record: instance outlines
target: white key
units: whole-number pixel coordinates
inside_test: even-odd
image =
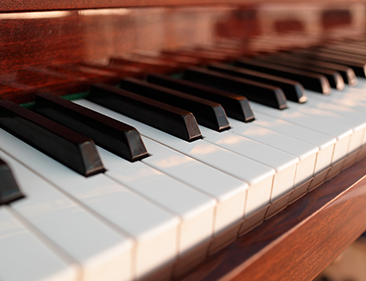
[[[343,126],[347,128],[351,128],[353,132],[350,138],[347,152],[350,153],[357,150],[362,145],[366,143],[365,124],[365,116],[364,111],[365,105],[362,106],[357,95],[348,96],[345,101],[344,96],[344,92],[352,92],[353,88],[346,86],[344,91],[333,91],[331,95],[326,96],[309,91],[306,92],[309,99],[306,104],[300,105],[289,101],[290,111],[296,111],[298,113],[303,113],[307,116],[312,116],[321,122],[326,122],[333,127],[334,124]],[[343,164],[340,161],[339,164],[335,165],[329,175],[331,176],[341,169]],[[336,149],[334,155],[335,155],[333,163],[340,159],[345,152],[339,153],[340,149]],[[355,157],[342,158],[346,160],[345,165],[351,164],[357,155]],[[359,112],[355,107],[355,104],[362,107]],[[342,147],[339,143],[334,147],[338,148]],[[354,102],[353,106],[350,106],[350,102]]]
[[[202,140],[198,140],[190,143],[177,138],[120,114],[86,100],[78,100],[74,102],[83,106],[133,126],[143,135],[174,149],[202,162],[207,164],[247,182],[249,185],[247,196],[247,203],[245,209],[245,216],[249,215],[263,207],[269,203],[272,186],[273,176],[275,173],[274,169],[244,157]]]
[[[366,100],[364,93],[366,86],[366,79],[358,78],[359,82],[357,86],[349,87],[351,86],[346,86],[343,91],[332,91],[331,95],[325,96],[314,93],[310,91],[307,92],[311,98],[311,103],[308,103],[321,109],[331,110],[335,112],[340,115],[358,119],[358,117],[363,116],[363,120],[365,120],[365,116]]]
[[[173,262],[177,255],[177,244],[179,220],[178,217],[168,213],[156,205],[152,204],[143,198],[117,182],[110,179],[102,173],[88,178],[82,176],[31,147],[13,136],[0,129],[0,149],[6,152],[33,171],[40,175],[68,194],[91,211],[117,227],[122,231],[136,240],[135,258],[133,262],[134,270],[138,279],[153,271],[163,264]],[[151,258],[151,253],[154,253],[154,258]],[[169,276],[169,270],[165,273]],[[160,246],[165,244],[165,248]]]
[[[328,110],[332,110],[336,112],[340,115],[350,118],[355,118],[353,119],[362,118],[364,121],[366,115],[364,111],[366,107],[366,102],[358,98],[361,96],[348,96],[347,101],[345,97],[341,96],[339,92],[335,92],[333,96],[329,96],[329,99],[325,100],[324,101],[324,97],[316,95],[317,94],[310,93],[312,97],[312,104],[318,108],[322,109],[326,108]]]
[[[308,180],[313,176],[317,158],[318,147],[288,136],[276,132],[260,126],[258,126],[253,123],[244,123],[231,118],[229,118],[233,133],[239,134],[254,140],[268,145],[296,156],[299,159],[298,168],[295,180],[295,186],[296,186]]]
[[[358,84],[355,86],[347,86],[341,91],[332,91],[331,95],[326,96],[327,100],[327,101],[331,101],[335,103],[337,103],[347,108],[347,107],[363,109],[365,107],[366,103],[366,98],[364,94],[364,92],[366,88],[366,79],[358,78]],[[314,97],[314,95],[310,96]],[[322,95],[320,95],[321,99]]]
[[[18,281],[22,280],[33,281],[76,281],[77,279],[75,268],[69,264],[46,246],[42,240],[33,233],[14,216],[7,206],[1,206],[0,211],[0,281]]]
[[[103,279],[112,280],[128,280],[132,279],[132,264],[131,266],[133,240],[120,233],[118,233],[96,218],[60,192],[56,188],[9,156],[0,151],[0,158],[10,166],[13,173],[20,188],[26,197],[11,204],[11,208],[49,240],[58,248],[72,258],[83,271],[78,273],[80,280],[91,281],[98,281]]]
[[[211,240],[213,234],[214,218],[214,209],[216,205],[216,201],[211,197],[173,178],[166,175],[142,162],[138,161],[132,163],[116,155],[98,147],[98,151],[107,170],[106,175],[139,193],[147,198],[163,207],[168,211],[178,215],[181,219],[179,242],[179,254],[185,253],[202,242]]]
[[[297,170],[299,159],[295,156],[245,137],[233,133],[229,131],[221,132],[219,133],[213,130],[208,129],[202,126],[200,126],[201,133],[206,140],[229,150],[254,160],[271,167],[277,171],[274,178],[271,198],[272,202],[293,189],[296,174],[302,173]]]
[[[301,126],[288,122],[284,120],[273,117],[263,114],[260,112],[255,112],[255,116],[256,120],[253,123],[260,126],[265,127],[272,130],[298,139],[317,146],[319,149],[315,171],[315,173],[324,170],[332,164],[332,158],[335,147],[336,140],[335,138]]]
[[[361,95],[348,95],[346,99],[343,95],[343,92],[337,91],[333,91],[331,96],[323,96],[309,91],[308,95],[310,99],[307,105],[316,108],[322,111],[326,110],[331,111],[342,117],[356,121],[365,125],[366,117],[365,111],[366,103],[360,99]],[[366,143],[366,134],[364,133],[361,140],[362,145]],[[353,89],[350,87],[346,87],[346,89]],[[356,144],[352,146],[352,148],[357,145]],[[337,120],[334,121],[338,124]],[[345,101],[347,98],[347,104]]]
[[[336,112],[329,109],[319,109],[313,106],[315,102],[309,102],[309,105],[305,104],[298,104],[294,102],[289,101],[288,104],[289,105],[288,112],[298,112],[303,113],[307,115],[312,116],[319,120],[320,119],[329,123],[338,124],[344,126],[353,130],[353,134],[351,135],[351,139],[349,145],[349,153],[358,149],[362,145],[362,141],[364,134],[366,126],[363,120],[358,119],[351,119],[341,116]],[[311,95],[311,93],[308,94]]]
[[[251,105],[254,111],[257,112],[290,122],[318,132],[326,134],[333,137],[337,139],[334,150],[333,155],[332,161],[336,162],[347,155],[350,141],[351,134],[353,133],[352,129],[345,126],[327,122],[299,112],[292,112],[286,109],[281,111],[273,108],[268,107],[252,102]]]
[[[141,160],[145,163],[188,184],[213,197],[217,200],[217,204],[215,214],[214,235],[240,220],[243,218],[246,199],[246,192],[248,188],[247,183],[202,163],[194,159],[169,148],[150,139],[143,136],[141,136],[151,156]]]
[[[286,111],[292,112],[296,112],[303,113],[309,116],[315,117],[318,121],[321,118],[322,122],[326,122],[339,125],[344,126],[353,130],[349,144],[348,153],[356,150],[366,141],[364,138],[366,126],[365,122],[365,118],[360,114],[356,112],[350,112],[341,114],[339,109],[331,107],[332,96],[339,96],[342,92],[337,91],[333,91],[331,95],[327,96],[322,95],[309,91],[305,91],[309,99],[307,103],[303,104],[299,104],[294,102],[289,101],[288,103],[289,107]],[[319,103],[319,100],[325,101]],[[324,106],[319,106],[322,104]]]

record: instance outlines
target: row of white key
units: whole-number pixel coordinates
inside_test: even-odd
[[[321,111],[314,109],[313,101],[301,106],[289,101],[289,108],[282,112],[278,110],[271,109],[277,116],[292,115],[286,119],[290,120],[294,116],[298,125],[279,119],[274,119],[283,122],[272,128],[273,122],[268,122],[268,116],[261,114],[261,110],[266,113],[267,107],[253,103],[254,108],[260,110],[255,122],[247,124],[229,118],[231,126],[231,132],[218,133],[200,126],[204,139],[210,142],[241,155],[252,159],[275,169],[274,181],[271,194],[271,201],[290,191],[292,187],[300,184],[315,175],[319,173],[351,152],[359,148],[364,142],[365,123],[363,119],[358,117],[356,112],[353,116],[342,116],[335,110]],[[200,155],[195,155],[192,148],[188,149],[180,140],[174,140],[168,135],[163,133],[158,135],[156,130],[116,113],[85,101],[80,101],[83,105],[108,115],[139,128],[141,132],[151,138],[208,164],[213,165]],[[279,160],[274,155],[280,153],[279,149],[285,152]],[[324,113],[326,117],[319,120],[319,113]],[[314,137],[309,137],[313,131],[313,125],[315,129]],[[270,153],[262,144],[270,146]],[[293,185],[289,179],[295,174]],[[288,156],[297,158],[297,165],[294,159],[290,160]],[[223,169],[215,161],[214,166]],[[244,138],[238,138],[237,134],[244,136]],[[250,139],[256,141],[250,143]],[[354,90],[348,87],[349,91]],[[336,94],[341,95],[342,91]],[[313,94],[308,91],[309,95]],[[325,99],[329,98],[320,96]]]
[[[281,111],[258,104],[253,102],[251,105],[254,111],[266,115],[271,116],[271,118],[275,118],[277,120],[284,120],[290,123],[322,133],[336,139],[336,141],[332,158],[332,163],[336,162],[342,158],[347,155],[351,136],[352,132],[352,129],[337,124],[333,124],[329,122],[318,119],[312,116],[307,116],[306,114],[298,112],[291,112],[287,110]]]
[[[235,153],[203,140],[198,140],[190,143],[177,138],[146,125],[127,117],[86,100],[77,100],[76,103],[130,125],[136,127],[140,134],[175,150],[217,169],[225,172],[249,184],[247,196],[247,202],[245,210],[245,215],[250,214],[262,207],[266,206],[270,201],[272,187],[273,177],[275,170],[267,166]]]
[[[104,201],[99,198],[100,192],[106,192],[110,193],[110,190],[106,189],[105,185],[111,185],[111,183],[105,182],[92,185],[93,181],[87,180],[79,176],[75,173],[60,165],[47,157],[41,154],[32,148],[13,137],[5,132],[2,132],[1,138],[4,144],[1,148],[9,152],[12,156],[17,158],[33,169],[38,173],[70,195],[70,194],[80,202],[91,209],[97,214],[101,214],[111,222],[118,226],[118,222],[114,221],[110,214],[105,210],[98,209],[98,205],[92,204],[85,199],[85,197],[94,197],[98,195],[97,201]],[[222,194],[216,194],[216,197],[226,203],[216,209],[216,215],[220,214],[218,222],[216,225],[217,232],[218,231],[227,226],[227,221],[225,222],[225,215],[229,215],[228,210],[235,214],[233,220],[239,220],[244,216],[245,193],[247,186],[244,182],[238,180],[225,174],[221,178],[217,176],[217,171],[215,170],[215,185],[213,181],[213,186],[217,185],[216,192],[219,191],[217,183],[221,186],[227,186],[229,179],[233,184],[230,185],[231,189],[228,193],[227,187],[225,191],[221,191]],[[138,161],[133,169],[130,163],[104,150],[100,149],[103,160],[107,162],[108,175],[118,179],[122,179],[122,183],[128,182],[127,185],[133,185],[137,190],[140,188],[144,189],[148,192],[152,189],[150,185],[146,185],[146,182],[151,183],[154,175],[153,171],[148,169],[148,166],[142,167]],[[183,158],[182,161],[186,163],[189,161],[194,163],[191,171],[195,170],[202,176],[202,169],[213,171],[214,169],[202,164],[198,165],[199,162],[193,161],[189,158],[173,151],[169,149],[169,156],[175,155],[174,164],[175,166],[176,164],[177,157]],[[86,193],[80,194],[80,190],[75,190],[76,189],[73,185],[71,189],[74,189],[74,194],[67,186],[66,182],[62,180],[66,175],[62,175],[62,167],[65,173],[69,172],[73,175],[67,175],[68,181],[73,182],[79,188],[84,185],[85,189],[85,181],[88,181],[88,185],[95,193],[95,189],[97,190],[96,194],[90,194],[90,189],[88,189]],[[78,260],[79,263],[83,269],[83,278],[86,280],[92,280],[90,276],[98,278],[96,274],[90,274],[95,268],[89,270],[82,262]],[[195,209],[185,205],[177,206],[174,203],[169,209],[181,208],[180,213],[186,213],[189,217],[189,212]],[[162,161],[157,161],[157,158],[151,157],[149,162],[153,165],[163,169],[166,164],[166,158],[162,159],[164,163],[158,163]],[[198,221],[199,227],[205,229],[205,225],[210,227],[210,219],[205,218]],[[151,197],[157,201],[161,199],[155,196],[163,193],[150,193]],[[186,229],[187,235],[190,233],[197,233],[197,229],[193,230],[188,228]],[[207,189],[207,185],[201,184],[201,189],[206,189],[207,194],[211,192]],[[171,183],[174,185],[169,185],[169,180],[166,186],[170,188],[178,186],[176,183]],[[128,234],[134,233],[128,227],[124,225],[123,229],[127,229]],[[206,234],[201,237],[197,236],[199,240],[201,240],[210,236]],[[179,191],[178,195],[181,199],[182,197],[181,189],[176,189],[175,192]],[[22,200],[17,203],[23,204],[29,200],[23,201]],[[51,234],[44,230],[43,231],[48,237]],[[44,164],[48,167],[46,171],[43,170]],[[53,226],[49,222],[43,225],[44,227],[48,225]],[[235,201],[226,199],[231,197],[231,198],[235,197]],[[123,202],[122,198],[118,198],[121,204]],[[234,184],[237,190],[232,191]],[[78,181],[74,181],[75,177],[80,179]],[[160,147],[165,149],[168,152],[164,146],[160,145]],[[134,175],[133,170],[134,170],[136,177],[130,177]],[[211,176],[206,170],[206,175]],[[146,173],[146,177],[140,177]],[[114,201],[109,201],[108,204],[109,205]],[[158,179],[158,186],[161,187]],[[161,201],[160,204],[164,204],[164,201]],[[153,141],[150,141],[150,145],[152,145]],[[156,142],[154,146],[159,146]],[[27,159],[32,159],[32,161],[27,161]],[[164,194],[167,190],[166,188],[163,192]],[[165,246],[170,245],[165,242]],[[67,249],[67,254],[71,250]],[[161,149],[159,149],[158,156],[160,153]],[[167,200],[168,205],[171,201]],[[55,243],[62,245],[62,240],[61,243]],[[199,167],[203,167],[200,169],[196,169]],[[56,171],[58,175],[55,177]],[[187,195],[183,191],[183,195]],[[193,200],[190,195],[190,200]],[[233,201],[237,204],[232,204]],[[138,273],[138,268],[135,269]],[[57,164],[54,167],[53,164]],[[220,181],[216,181],[218,178]],[[77,193],[80,196],[76,196]],[[80,199],[84,197],[84,200]],[[234,208],[238,206],[240,208]],[[55,236],[54,232],[52,236]],[[136,264],[139,264],[138,260]],[[149,237],[152,241],[151,237]]]
[[[134,165],[102,149],[98,148],[102,158],[108,171],[101,181],[85,179],[54,161],[34,150],[5,132],[1,132],[0,137],[4,145],[0,147],[52,183],[47,183],[39,178],[45,185],[50,185],[49,189],[63,200],[69,200],[71,205],[76,208],[96,224],[100,224],[108,231],[118,238],[107,242],[113,241],[127,252],[144,246],[144,241],[135,238],[149,233],[146,227],[132,230],[127,225],[127,218],[122,224],[113,212],[121,214],[121,208],[112,209],[118,203],[127,202],[132,198],[144,206],[150,215],[150,208],[165,218],[155,224],[158,230],[162,220],[166,225],[159,229],[170,228],[171,233],[179,230],[183,240],[176,248],[174,253],[167,254],[154,264],[147,264],[143,259],[143,250],[136,257],[136,267],[130,270],[124,270],[127,281],[133,273],[140,277],[160,264],[167,260],[168,255],[172,261],[178,250],[181,255],[188,249],[200,241],[207,239],[221,231],[231,224],[236,222],[251,213],[293,188],[293,183],[296,182],[295,176],[299,170],[299,163],[305,159],[313,164],[308,165],[307,169],[301,168],[305,179],[324,168],[327,163],[332,163],[348,153],[348,145],[346,150],[339,145],[339,153],[334,155],[336,147],[344,137],[351,130],[355,134],[364,129],[361,125],[359,129],[352,122],[337,126],[334,130],[343,133],[336,135],[322,132],[314,133],[317,137],[313,140],[300,138],[296,131],[305,134],[308,128],[292,124],[290,119],[286,118],[289,122],[283,120],[275,119],[276,126],[268,120],[267,111],[257,116],[257,120],[250,124],[239,124],[235,120],[231,120],[234,132],[217,133],[202,127],[202,132],[208,142],[200,141],[199,145],[184,144],[180,141],[154,129],[109,110],[85,101],[79,101],[78,103],[92,108],[105,114],[134,126],[143,134],[149,136],[143,138],[149,152],[153,155]],[[103,266],[101,262],[104,258],[94,258],[98,261],[89,269],[87,259],[94,255],[108,256],[102,250],[80,255],[71,251],[78,251],[80,247],[72,247],[62,242],[62,235],[52,234],[52,230],[42,229],[42,225],[35,225],[39,219],[26,218],[26,215],[39,213],[36,208],[45,208],[44,205],[32,203],[33,188],[28,187],[27,198],[13,203],[11,208],[24,204],[23,210],[35,209],[34,213],[25,211],[21,212],[15,209],[28,223],[48,239],[64,252],[66,256],[71,257],[68,262],[75,263],[75,276],[82,276],[83,280],[97,280],[98,275],[93,272],[95,264],[99,264],[101,270]],[[280,184],[272,187],[272,183],[266,183],[261,190],[252,186],[274,176],[281,179],[279,183],[286,183],[282,189]],[[251,164],[257,167],[261,167],[265,174],[256,173],[250,179],[251,166],[243,168],[237,164]],[[191,229],[195,224],[204,229],[198,237],[190,237]],[[177,200],[192,195],[198,202],[189,201],[189,205],[179,204],[184,201]],[[79,178],[73,186],[67,186],[66,181],[61,178],[70,176],[74,179]],[[276,143],[267,142],[267,134],[280,137]],[[290,147],[282,146],[285,139],[295,143]],[[229,164],[233,171],[224,166],[229,163],[222,159],[233,160],[237,161]],[[163,185],[153,188],[148,183],[154,181]],[[88,189],[85,183],[87,182],[99,182]],[[119,193],[129,193],[124,202],[121,197]],[[156,242],[150,237],[146,239],[151,243],[145,250]],[[285,132],[284,127],[291,127],[295,131]],[[120,262],[117,258],[115,265],[121,271]],[[180,223],[187,228],[182,230],[176,227]],[[48,166],[51,170],[43,171],[44,166]],[[319,122],[322,126],[326,126],[328,122]],[[264,152],[272,157],[270,159],[266,158]],[[57,188],[65,192],[67,196],[59,192]],[[248,192],[247,204],[245,204],[247,188]],[[324,159],[319,161],[321,151]],[[44,228],[52,223],[43,223]],[[154,138],[160,133],[163,137]],[[206,231],[211,227],[212,234]],[[168,199],[160,197],[163,193]],[[40,160],[34,162],[34,156]],[[287,183],[292,176],[292,183]],[[296,150],[297,143],[301,149]],[[1,210],[3,214],[10,211]],[[359,98],[353,95],[356,102]],[[255,155],[258,151],[264,154]],[[119,186],[115,181],[124,184]],[[257,198],[256,202],[248,201]],[[351,128],[347,128],[346,124],[350,124]],[[18,144],[22,148],[18,152]],[[224,173],[217,170],[223,168]],[[161,247],[153,253],[161,251]],[[279,175],[282,171],[283,179]],[[146,198],[154,202],[149,203]],[[135,194],[131,189],[140,194]],[[140,214],[139,219],[145,214]],[[61,238],[61,243],[56,241]],[[249,173],[243,175],[243,171]],[[127,190],[124,186],[131,188]],[[260,105],[259,109],[264,110]],[[310,104],[314,108],[314,103]],[[248,161],[250,157],[253,161]],[[109,176],[112,180],[107,180]],[[276,131],[282,134],[274,133]],[[81,273],[77,270],[81,269]]]
[[[246,215],[250,215],[255,211],[268,204],[268,200],[273,201],[292,190],[295,184],[297,185],[312,177],[314,173],[314,169],[319,149],[316,145],[309,144],[294,138],[251,124],[247,124],[231,120],[231,122],[236,124],[231,131],[227,131],[219,133],[202,127],[200,127],[204,140],[188,143],[110,110],[85,100],[75,101],[77,103],[138,128],[141,134],[205,163],[213,166],[245,181],[249,184]],[[258,163],[260,163],[272,168],[275,172],[274,181],[261,186],[262,190],[267,189],[267,192],[262,194],[262,199],[259,201],[257,195],[252,193],[260,188],[259,187],[257,178],[263,175],[263,170],[258,169]],[[251,127],[251,132],[241,132],[240,130],[246,131]],[[240,131],[243,135],[235,134]],[[271,142],[271,138],[278,141]],[[266,198],[264,195],[271,196]],[[251,162],[247,161],[252,158]],[[258,202],[262,202],[259,206]]]
[[[243,218],[247,187],[246,183],[173,151],[169,151],[168,155],[171,159],[159,156],[146,158],[147,164],[140,162],[130,163],[100,148],[100,152],[108,170],[107,175],[143,194],[171,211],[181,214],[182,224],[179,225],[180,235],[180,253],[184,253],[187,249],[204,240],[209,240],[212,235],[212,230],[218,232]],[[94,212],[125,231],[137,240],[138,248],[142,254],[137,253],[137,275],[140,276],[164,262],[168,255],[172,259],[176,253],[175,241],[165,235],[157,233],[161,240],[154,240],[152,233],[157,232],[162,228],[171,235],[176,229],[177,223],[174,217],[162,219],[160,213],[143,206],[133,198],[127,198],[135,195],[114,182],[109,181],[102,175],[96,176],[86,179],[30,147],[6,132],[1,131],[0,138],[3,144],[1,148],[25,164]],[[216,200],[199,192],[172,178],[168,177],[148,165],[164,168],[169,168],[169,163],[184,168],[191,167],[184,173],[187,181],[193,183],[188,172],[193,172],[202,177],[200,183],[194,183],[207,194],[212,195]],[[166,150],[158,148],[162,145],[155,144],[155,150],[151,150],[158,155]],[[207,186],[202,179],[208,177],[211,181],[211,186]],[[160,222],[149,216],[160,216]],[[149,252],[154,253],[154,260],[149,257]],[[170,250],[160,250],[161,245]],[[177,177],[182,178],[177,169]],[[170,225],[163,221],[170,220]],[[215,216],[215,224],[212,223]],[[212,211],[216,207],[215,213]],[[131,216],[130,221],[127,216]]]
[[[259,116],[263,116],[267,115],[266,120],[267,121],[268,117],[294,124],[303,126],[310,129],[337,139],[336,140],[332,161],[332,163],[337,162],[348,154],[356,150],[366,142],[365,125],[366,116],[362,114],[361,110],[365,104],[362,104],[363,97],[360,92],[365,88],[366,84],[365,79],[359,79],[359,84],[355,87],[346,87],[344,91],[333,91],[331,95],[325,96],[309,91],[305,91],[309,97],[308,102],[304,105],[300,105],[289,101],[289,108],[283,111],[275,110],[255,103],[251,103],[254,110]],[[269,122],[263,122],[259,121],[259,125],[268,126]],[[272,128],[276,131],[276,126]]]

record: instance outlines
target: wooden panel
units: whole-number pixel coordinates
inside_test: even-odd
[[[186,281],[201,280],[298,280],[311,280],[332,261],[366,229],[366,159],[363,159],[320,187],[316,189],[255,229],[238,239],[235,243],[214,256],[182,280]]]
[[[295,17],[298,26],[297,30],[301,30],[308,34],[314,33],[322,37],[326,30],[322,30],[322,22],[325,27],[338,24],[333,14],[339,14],[338,10],[348,15],[348,27],[350,31],[363,30],[364,22],[364,6],[360,4],[332,4],[333,12],[330,16],[330,24],[326,17],[322,19],[323,11],[329,8],[327,4],[306,5],[302,4],[258,7],[252,6],[218,6],[167,8],[152,8],[146,9],[128,8],[62,11],[40,12],[0,13],[0,74],[20,70],[26,67],[35,65],[39,66],[60,63],[65,63],[85,61],[94,61],[107,62],[110,57],[123,55],[130,52],[142,51],[159,52],[165,49],[175,49],[213,44],[219,40],[230,38],[242,39],[246,42],[255,37],[266,36],[280,36],[284,31],[293,30],[283,26],[289,23],[293,25]],[[9,83],[0,77],[0,83]],[[4,1],[0,5],[9,4],[9,1]],[[36,0],[25,3],[37,3]]]
[[[60,1],[54,0],[50,1],[32,0],[26,1],[28,0],[13,1],[8,0],[0,2],[0,12],[8,12],[31,11],[54,10],[84,9],[97,8],[135,7],[175,6],[191,5],[234,4],[246,5],[246,4],[277,3],[295,3],[300,1],[294,0],[229,0],[225,1],[221,0],[107,0],[81,0],[77,1],[73,0],[68,0]],[[323,0],[307,0],[308,3],[312,3],[347,2],[343,0],[321,1]],[[354,2],[366,2],[360,0],[358,1],[351,1]]]
[[[235,8],[220,7],[204,8],[185,8],[177,9],[171,8],[93,10],[39,12],[29,13],[12,13],[0,14],[0,73],[19,70],[31,65],[42,65],[86,61],[106,61],[113,56],[120,56],[126,53],[136,51],[159,51],[163,49],[168,49],[201,44],[210,44],[217,38],[216,31],[216,25],[224,18],[230,17],[232,12]]]

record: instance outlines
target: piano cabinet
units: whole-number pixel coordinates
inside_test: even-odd
[[[257,52],[264,53],[322,43],[346,37],[359,38],[363,36],[366,13],[366,7],[362,2],[324,1],[308,1],[301,3],[294,1],[274,1],[231,0],[225,2],[217,0],[122,0],[104,0],[82,1],[69,0],[48,2],[32,1],[1,1],[0,6],[0,98],[20,103],[32,102],[37,92],[50,92],[61,95],[87,91],[92,80],[116,85],[121,76],[143,77],[147,72],[139,63],[114,71],[105,66],[110,58],[120,56],[162,58],[160,51],[212,46],[216,42],[240,43],[240,50],[247,55]],[[177,279],[181,281],[216,280],[312,280],[366,229],[366,170],[365,147],[357,152],[357,162],[323,184],[289,205],[282,211],[247,232],[233,243],[211,256],[204,262]],[[203,63],[199,58],[189,58],[189,64]],[[289,33],[300,41],[290,40]],[[301,34],[308,34],[307,38],[301,38]],[[275,38],[285,38],[279,42]],[[222,55],[218,60],[226,59]]]

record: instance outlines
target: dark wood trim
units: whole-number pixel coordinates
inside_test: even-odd
[[[311,192],[253,230],[240,238],[233,244],[210,258],[202,265],[195,269],[181,281],[205,280],[203,281],[220,280],[311,280],[315,277],[357,238],[366,228],[366,159],[363,159],[323,185]]]

